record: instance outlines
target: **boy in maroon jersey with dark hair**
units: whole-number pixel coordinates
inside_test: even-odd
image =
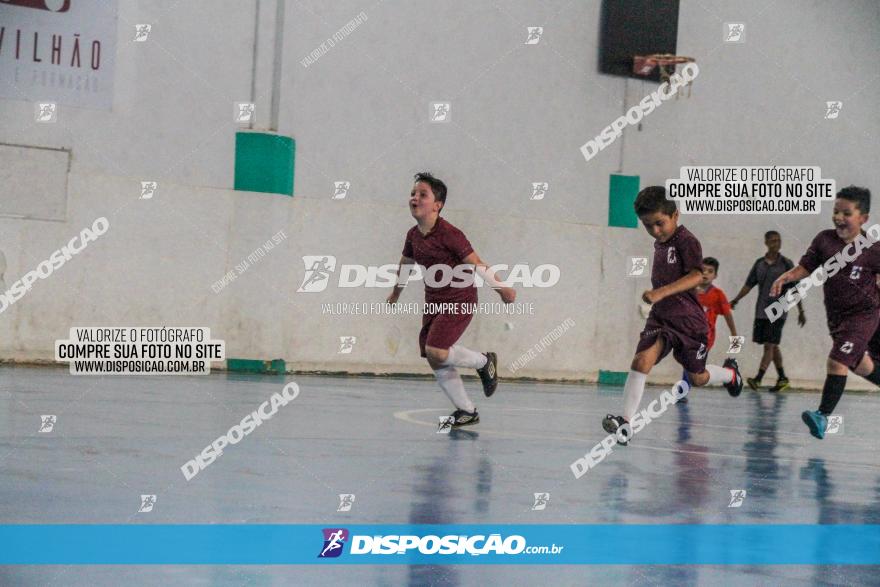
[[[850,185],[838,192],[833,211],[834,228],[818,233],[797,266],[783,274],[774,282],[770,292],[771,296],[778,296],[786,283],[802,280],[821,268],[827,321],[833,344],[827,363],[827,374],[818,411],[803,411],[802,419],[814,437],[823,439],[827,425],[827,416],[832,413],[843,394],[849,369],[880,386],[880,363],[872,360],[870,351],[876,351],[880,304],[880,294],[877,287],[877,276],[880,272],[880,246],[872,246],[880,237],[880,228],[876,225],[869,227],[870,237],[861,228],[867,221],[870,208],[870,190]]]
[[[736,361],[731,358],[726,359],[722,367],[706,364],[708,349],[708,324],[694,289],[703,281],[702,269],[703,261],[701,245],[694,235],[683,226],[678,225],[679,212],[674,202],[666,198],[666,189],[661,186],[649,186],[639,193],[634,204],[635,211],[648,232],[655,240],[655,251],[651,277],[653,289],[643,292],[642,299],[652,307],[639,341],[624,388],[624,411],[622,416],[607,415],[603,420],[604,431],[617,435],[618,444],[626,445],[631,435],[630,422],[636,414],[643,395],[647,376],[653,367],[671,351],[676,361],[684,367],[690,383],[694,385],[723,384],[731,396],[737,397],[742,391],[742,381]]]
[[[440,266],[448,268],[450,273],[458,265],[472,265],[483,279],[497,290],[503,302],[512,304],[516,295],[515,290],[500,283],[476,253],[466,237],[460,230],[438,215],[446,202],[447,187],[443,182],[425,171],[415,175],[409,201],[410,211],[417,224],[407,232],[399,267],[417,264],[426,268]],[[475,368],[481,379],[485,396],[490,397],[497,388],[497,356],[494,352],[478,353],[455,343],[463,334],[472,319],[473,312],[452,311],[424,314],[419,341],[421,356],[426,358],[434,373],[441,388],[456,407],[451,426],[456,427],[479,423],[479,416],[473,403],[468,396],[456,367]],[[425,286],[425,304],[477,304],[477,292],[472,281],[466,287],[456,287],[452,283],[437,287],[429,285],[426,275]],[[405,284],[400,281],[400,267],[397,284],[386,300],[390,303],[396,303]]]

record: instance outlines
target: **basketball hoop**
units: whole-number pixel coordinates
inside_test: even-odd
[[[668,82],[671,75],[675,73],[677,65],[687,63],[695,62],[695,58],[671,54],[653,54],[649,55],[636,55],[633,59],[633,73],[640,76],[649,76],[653,72],[655,68],[659,68],[661,83]],[[690,98],[691,88],[691,83],[687,82],[688,96]],[[676,99],[679,94],[676,91]]]

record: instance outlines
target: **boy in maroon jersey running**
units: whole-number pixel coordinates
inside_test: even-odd
[[[867,221],[870,208],[870,191],[864,188],[850,186],[838,192],[833,211],[834,228],[818,233],[797,266],[783,274],[773,284],[769,295],[778,297],[786,283],[810,277],[813,273],[825,280],[823,286],[827,321],[833,344],[827,363],[827,374],[818,411],[803,411],[802,419],[814,437],[823,439],[827,426],[827,416],[832,413],[843,394],[849,369],[880,386],[880,363],[873,361],[870,355],[877,350],[880,297],[877,286],[877,276],[880,272],[880,246],[873,245],[880,237],[880,228],[876,225],[869,227],[870,236],[861,229]]]
[[[647,376],[653,367],[672,350],[674,357],[684,368],[690,384],[701,386],[709,384],[723,384],[731,396],[737,397],[742,391],[742,379],[735,359],[727,358],[722,367],[706,364],[708,349],[708,324],[694,289],[702,282],[703,255],[700,243],[692,233],[678,223],[679,213],[674,202],[666,198],[666,189],[660,185],[643,188],[634,202],[635,211],[648,232],[655,240],[655,251],[651,277],[653,289],[644,292],[641,298],[652,307],[638,344],[624,388],[624,411],[622,416],[607,415],[603,420],[604,431],[617,436],[618,444],[626,445],[632,435],[630,423],[636,414],[643,395]]]
[[[416,174],[409,201],[411,213],[418,223],[407,232],[399,267],[417,264],[425,267],[425,304],[476,304],[478,299],[471,275],[464,288],[461,281],[435,287],[428,284],[438,272],[432,271],[430,267],[439,267],[441,274],[449,275],[457,266],[470,265],[488,283],[497,290],[504,303],[512,303],[516,296],[515,290],[500,283],[476,253],[466,237],[460,230],[439,216],[446,200],[447,186],[428,172]],[[458,311],[424,313],[419,341],[421,356],[426,358],[435,374],[438,383],[457,409],[451,415],[453,428],[479,423],[477,410],[465,391],[463,382],[455,367],[475,368],[480,376],[485,396],[490,398],[497,386],[497,356],[494,352],[479,353],[456,344],[471,321],[473,313]],[[405,284],[400,282],[400,268],[397,284],[386,300],[390,303],[396,303]]]

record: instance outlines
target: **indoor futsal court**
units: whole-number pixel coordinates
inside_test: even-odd
[[[711,586],[880,585],[880,245],[878,169],[880,6],[875,0],[796,1],[638,0],[415,2],[4,0],[0,16],[0,585],[662,585]]]

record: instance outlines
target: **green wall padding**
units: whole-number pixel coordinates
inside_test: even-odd
[[[236,132],[234,190],[282,194],[293,196],[295,150],[295,141],[290,137],[261,132]]]
[[[623,386],[629,373],[625,372],[608,371],[600,370],[599,373],[598,383],[601,385]]]
[[[611,174],[609,182],[609,227],[621,227],[634,228],[638,227],[638,218],[634,211],[633,205],[639,190],[640,176],[633,176]]]
[[[284,374],[286,371],[286,362],[282,359],[278,359],[269,361],[246,359],[237,359],[231,358],[227,360],[227,370],[231,371],[244,372],[269,373]]]

